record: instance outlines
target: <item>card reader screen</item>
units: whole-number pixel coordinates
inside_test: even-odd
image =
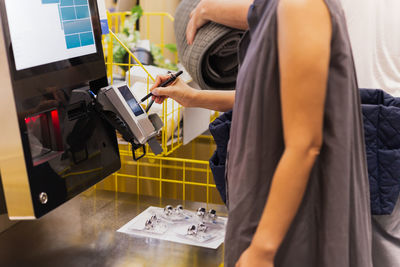
[[[136,100],[132,94],[130,90],[127,86],[121,86],[123,87],[119,87],[118,89],[125,100],[131,109],[135,116],[140,116],[138,115],[144,114],[144,112],[143,110]]]

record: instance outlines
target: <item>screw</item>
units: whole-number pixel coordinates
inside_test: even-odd
[[[43,192],[41,194],[40,192],[39,199],[41,203],[42,204],[46,204],[48,201],[48,197],[47,193]]]
[[[164,209],[164,212],[166,216],[170,216],[171,215],[173,211],[173,207],[171,205],[167,205]]]

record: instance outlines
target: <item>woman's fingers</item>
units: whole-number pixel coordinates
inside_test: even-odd
[[[206,2],[200,1],[196,8],[191,12],[189,16],[190,18],[186,30],[186,34],[187,44],[189,45],[193,44],[196,34],[198,29],[208,22],[209,20],[205,19],[203,10],[204,8],[207,4]]]
[[[162,76],[157,76],[157,77],[154,84],[151,88],[150,90],[153,94],[152,99],[158,104],[162,104],[164,100],[170,97],[174,98],[175,96],[175,87],[174,85],[179,81],[180,81],[178,77],[170,86],[164,87],[158,87],[160,84],[164,82],[172,76],[168,75],[164,75]]]
[[[153,95],[158,96],[173,97],[174,95],[174,93],[173,86],[170,86],[166,87],[158,87],[153,89],[152,91]]]
[[[151,92],[154,88],[158,87],[159,84],[161,84],[161,77],[159,74],[156,78],[155,82],[154,83],[150,89]]]
[[[197,91],[186,84],[179,78],[177,78],[172,84],[166,87],[157,87],[152,89],[153,97],[154,101],[159,104],[166,100],[164,99],[170,98],[176,101],[180,104],[185,107],[190,106],[192,100],[194,95],[194,92]]]
[[[158,75],[156,78],[156,79],[153,85],[150,89],[150,91],[152,91],[156,88],[161,84],[167,80],[172,76],[168,75]]]
[[[194,38],[196,34],[197,30],[195,24],[195,17],[192,16],[187,26],[186,32],[186,36],[187,42],[189,45],[193,44]]]
[[[162,104],[166,98],[167,97],[153,96],[154,103],[155,102],[158,104]]]

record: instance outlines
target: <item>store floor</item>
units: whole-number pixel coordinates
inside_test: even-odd
[[[109,191],[101,191],[92,189],[80,195],[39,220],[19,222],[6,231],[0,234],[0,266],[53,266],[58,267],[71,266],[75,267],[84,266],[203,266],[219,266],[223,261],[223,244],[216,250],[201,248],[148,238],[132,236],[115,232],[122,226],[150,206],[160,206],[183,204],[185,208],[195,210],[201,206],[207,207],[205,203],[173,200],[167,200],[151,197],[146,197],[123,193],[116,193]],[[206,208],[215,208],[219,214],[227,215],[225,207],[220,205],[210,205]]]

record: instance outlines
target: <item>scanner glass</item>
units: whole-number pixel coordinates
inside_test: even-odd
[[[63,145],[62,138],[60,130],[60,125],[58,112],[55,108],[55,110],[48,111],[37,115],[25,118],[25,122],[27,127],[27,132],[30,145],[31,153],[34,167],[35,166],[47,161],[57,155],[63,151]]]

